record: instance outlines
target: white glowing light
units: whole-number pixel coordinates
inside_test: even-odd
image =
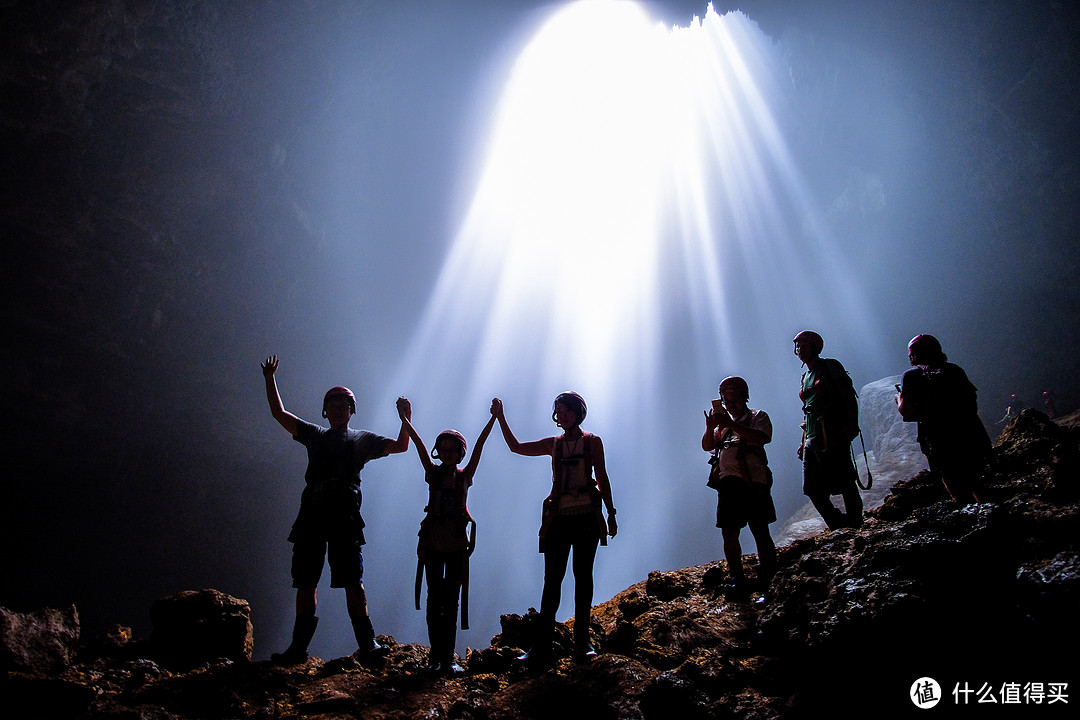
[[[687,517],[687,502],[671,490],[684,474],[675,468],[689,462],[704,477],[696,441],[703,408],[721,376],[741,373],[777,423],[793,400],[798,371],[789,343],[799,319],[838,305],[855,308],[852,285],[821,283],[843,266],[822,234],[803,235],[814,210],[775,113],[781,69],[769,40],[745,16],[708,14],[687,28],[659,29],[636,3],[614,0],[583,0],[560,9],[521,51],[499,104],[480,179],[464,222],[455,236],[421,325],[392,388],[408,388],[419,412],[444,411],[443,424],[480,428],[491,396],[501,396],[520,439],[529,440],[559,432],[546,418],[554,395],[567,388],[583,392],[590,406],[588,428],[604,436],[620,519],[634,528],[629,552],[618,565],[598,562],[597,598],[602,600],[659,567],[666,567],[675,542],[669,530]],[[538,600],[539,573],[512,559],[535,555],[534,527],[544,483],[527,489],[504,478],[546,475],[540,461],[520,461],[493,450],[486,453],[470,503],[476,518],[498,518],[499,545],[490,556],[505,592],[521,587],[530,599],[508,606],[517,611]]]

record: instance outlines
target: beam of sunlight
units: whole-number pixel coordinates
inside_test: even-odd
[[[634,2],[586,0],[559,8],[520,53],[501,98],[472,203],[450,247],[407,355],[389,389],[408,388],[420,432],[429,442],[442,427],[457,426],[474,440],[493,396],[503,397],[509,422],[520,440],[532,440],[558,433],[550,418],[551,398],[564,389],[578,390],[590,404],[585,428],[604,437],[622,533],[597,555],[595,601],[600,602],[656,569],[669,569],[719,558],[719,533],[713,529],[713,495],[704,488],[707,466],[698,444],[703,426],[701,415],[722,376],[738,373],[749,380],[753,403],[771,413],[778,431],[771,454],[780,492],[799,492],[793,450],[798,441],[798,363],[791,354],[791,336],[805,324],[858,337],[874,338],[870,320],[853,314],[860,293],[823,228],[784,133],[786,69],[772,42],[744,14],[709,11],[686,28],[662,29]],[[551,475],[545,460],[510,456],[494,431],[469,500],[481,537],[473,563],[473,618],[481,638],[496,630],[499,613],[523,611],[539,602],[543,566],[535,548],[541,502]],[[368,501],[389,514],[402,500],[372,494]],[[408,595],[408,578],[387,581]],[[560,617],[571,613],[566,591]]]

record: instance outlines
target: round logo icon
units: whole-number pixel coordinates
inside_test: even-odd
[[[928,709],[936,706],[941,699],[941,689],[937,681],[929,677],[921,677],[912,684],[910,691],[909,696],[915,706],[921,709]]]

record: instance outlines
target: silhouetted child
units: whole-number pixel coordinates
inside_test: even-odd
[[[365,542],[361,513],[360,471],[368,461],[408,450],[409,437],[404,422],[396,440],[349,428],[349,423],[356,410],[355,397],[349,389],[341,386],[331,388],[324,396],[322,416],[331,424],[329,428],[313,425],[285,411],[276,384],[277,356],[270,356],[262,365],[268,402],[273,416],[296,440],[307,448],[308,462],[300,509],[288,538],[293,544],[292,570],[293,586],[296,590],[296,616],[291,644],[283,653],[271,655],[271,659],[278,664],[292,664],[304,661],[318,622],[316,590],[327,555],[331,571],[331,587],[345,588],[347,607],[362,659],[380,651],[368,612],[365,590],[362,582],[363,566],[361,547]],[[410,413],[406,400],[403,412],[399,400],[399,411],[407,418]]]
[[[617,526],[601,437],[582,432],[580,426],[587,414],[586,402],[577,393],[565,392],[556,397],[551,418],[564,431],[562,435],[524,443],[517,440],[506,421],[501,400],[493,399],[492,409],[509,449],[514,453],[527,456],[552,456],[552,491],[544,502],[540,532],[540,550],[545,556],[545,574],[540,613],[541,625],[536,642],[523,659],[537,670],[554,663],[553,643],[555,618],[561,598],[561,586],[572,550],[575,585],[574,656],[580,662],[596,654],[588,638],[593,590],[593,565],[598,543],[606,544],[606,536],[616,536]],[[607,520],[605,524],[601,504],[607,508]]]
[[[479,435],[472,455],[464,469],[456,467],[464,460],[467,450],[466,440],[458,431],[449,429],[438,434],[430,458],[426,447],[408,417],[408,401],[401,397],[398,407],[403,424],[414,443],[424,469],[429,492],[426,514],[419,530],[416,605],[419,610],[421,566],[428,585],[426,616],[431,649],[428,670],[437,674],[456,674],[464,671],[454,662],[459,596],[462,597],[462,629],[467,629],[467,598],[468,562],[475,545],[475,526],[467,507],[467,495],[480,460],[482,451],[496,418],[491,417]],[[432,463],[432,458],[439,460],[439,464]]]

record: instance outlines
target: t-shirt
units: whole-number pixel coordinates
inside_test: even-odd
[[[763,445],[745,444],[736,431],[717,428],[716,439],[718,450],[718,472],[720,477],[735,476],[761,483],[765,482],[767,461]],[[772,431],[771,420],[764,410],[748,410],[734,421],[738,424],[748,426],[767,435],[766,443],[771,441]],[[747,469],[752,477],[746,477]],[[744,470],[743,460],[746,464],[746,470]]]
[[[348,429],[343,433],[298,420],[296,440],[306,447],[308,454],[308,465],[305,475],[306,485],[301,497],[301,506],[289,540],[314,537],[351,537],[363,540],[363,520],[360,514],[362,499],[360,488],[360,471],[369,460],[384,457],[390,439],[367,431]]]

